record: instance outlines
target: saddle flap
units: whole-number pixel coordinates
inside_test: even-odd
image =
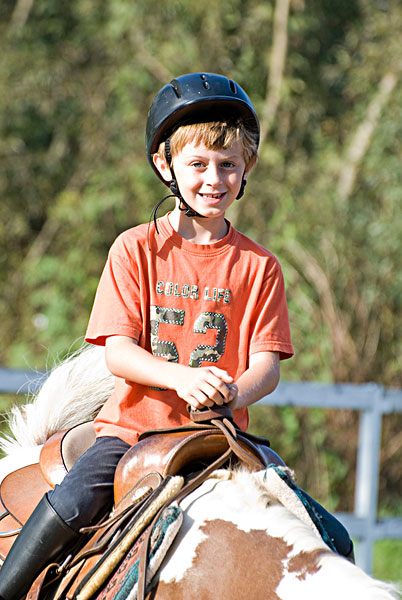
[[[1,499],[5,509],[20,523],[25,524],[29,517],[40,500],[46,492],[50,490],[50,486],[43,477],[39,464],[33,464],[19,469],[7,475],[1,483],[0,491]]]
[[[22,524],[17,521],[10,513],[1,506],[0,525],[0,567],[5,559],[21,528]]]

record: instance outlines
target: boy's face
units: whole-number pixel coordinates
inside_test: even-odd
[[[223,216],[226,210],[234,201],[239,192],[243,177],[247,178],[246,166],[241,145],[238,141],[228,149],[214,150],[209,149],[202,143],[197,145],[193,142],[185,145],[173,158],[173,168],[181,194],[190,207],[204,217],[216,217]],[[156,159],[155,163],[165,180],[170,182],[171,174],[168,165],[161,159]]]

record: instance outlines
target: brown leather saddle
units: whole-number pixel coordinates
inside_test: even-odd
[[[167,475],[186,475],[201,471],[228,452],[226,460],[216,467],[229,464],[233,465],[240,462],[252,471],[262,469],[272,463],[284,466],[284,462],[271,448],[268,440],[244,432],[237,428],[232,419],[232,411],[225,407],[217,407],[213,410],[189,411],[192,422],[187,425],[171,429],[148,431],[141,435],[137,444],[128,450],[117,467],[115,479],[115,505],[121,500],[134,483],[150,472],[159,472],[164,479]]]
[[[66,575],[67,584],[61,597],[74,598],[74,592],[96,563],[104,550],[105,530],[109,531],[108,538],[115,534],[121,521],[127,521],[127,515],[134,514],[138,496],[154,493],[171,476],[181,474],[188,481],[180,497],[192,491],[216,468],[241,463],[251,470],[263,469],[270,464],[284,465],[283,461],[269,446],[269,441],[241,431],[233,422],[231,410],[226,407],[217,407],[213,410],[190,411],[191,424],[172,429],[149,431],[141,435],[137,444],[128,450],[121,460],[116,470],[114,491],[115,499],[115,509],[105,525],[101,523],[98,534],[94,528],[90,541],[72,562],[79,567],[77,577],[73,567]],[[43,495],[61,481],[76,461],[96,441],[92,421],[54,435],[46,442],[41,451],[39,463],[19,469],[6,477],[0,487],[0,495],[3,512],[0,516],[0,555],[3,561],[20,530]],[[139,598],[144,597],[144,572],[139,583]],[[146,556],[142,561],[142,572],[146,567]],[[27,597],[40,598],[40,585],[37,594]]]
[[[39,462],[19,469],[7,475],[1,483],[0,489],[0,559],[2,563],[21,529],[44,494],[60,482],[78,459],[95,441],[95,434],[92,422],[86,422],[70,429],[59,432],[50,437],[41,449]]]

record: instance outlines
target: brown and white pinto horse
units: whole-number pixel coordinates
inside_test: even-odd
[[[297,599],[320,600],[354,600],[361,598],[367,600],[378,600],[396,598],[391,587],[368,576],[362,570],[330,550],[309,527],[271,497],[265,482],[263,471],[252,474],[242,471],[236,473],[222,470],[217,472],[198,489],[181,503],[184,510],[184,523],[158,575],[155,592],[150,596],[156,600],[182,600],[192,598],[211,600],[242,600],[246,599],[293,600]]]
[[[357,600],[394,600],[399,597],[396,587],[373,579],[356,566],[332,552],[308,525],[299,519],[271,494],[264,472],[232,471],[222,469],[217,471],[198,488],[180,502],[184,517],[182,525],[161,567],[153,578],[148,596],[149,600],[182,600],[187,599],[218,600],[301,600]],[[70,427],[93,417],[110,394],[113,383],[104,363],[103,350],[96,348],[86,350],[55,368],[37,396],[23,409],[14,409],[11,420],[12,437],[5,438],[0,442],[7,455],[0,463],[0,479],[13,470],[24,465],[38,462],[39,447],[56,431]],[[123,600],[134,600],[136,593],[134,588]],[[93,599],[106,597],[104,588]]]

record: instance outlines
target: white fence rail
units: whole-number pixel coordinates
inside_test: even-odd
[[[360,422],[358,446],[354,507],[354,514],[344,513],[335,514],[349,531],[350,535],[358,541],[356,556],[357,562],[368,574],[372,571],[374,542],[380,539],[402,539],[402,518],[392,518],[378,519],[378,486],[380,463],[380,453],[383,415],[393,413],[402,412],[402,390],[387,389],[375,384],[340,384],[328,385],[316,383],[291,383],[281,382],[274,393],[262,399],[259,404],[275,406],[295,406],[353,410],[360,411]],[[0,393],[16,393],[20,394],[33,393],[43,382],[44,374],[27,371],[0,368]]]

